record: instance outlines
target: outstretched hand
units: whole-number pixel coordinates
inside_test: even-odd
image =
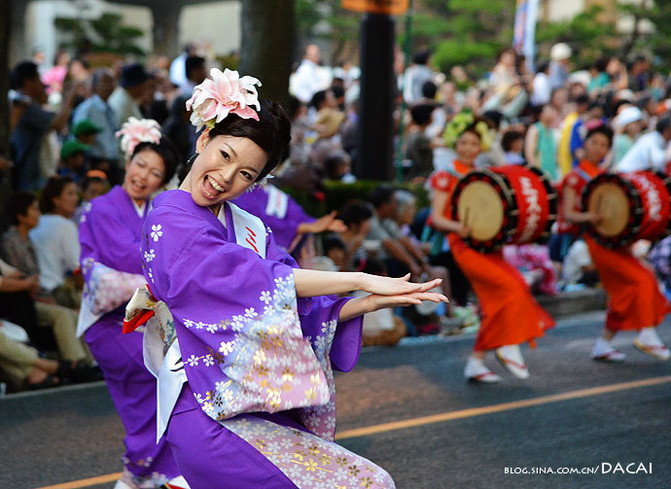
[[[304,223],[299,226],[299,232],[303,233],[309,233],[318,234],[325,231],[338,232],[343,232],[347,230],[347,226],[340,219],[336,219],[336,210],[310,223]]]
[[[431,292],[415,292],[411,293],[396,295],[383,295],[373,294],[365,298],[370,301],[369,308],[369,312],[385,308],[394,307],[404,307],[412,305],[417,305],[424,301],[429,301],[438,303],[442,301],[446,303],[450,301],[443,294]]]
[[[430,291],[442,283],[441,278],[421,283],[409,283],[410,274],[399,278],[392,278],[373,275],[363,274],[358,285],[358,290],[369,292],[370,295],[350,300],[342,308],[340,314],[341,322],[363,314],[390,307],[402,307],[419,304],[423,301],[442,302],[449,302],[448,298],[443,294]]]
[[[408,281],[412,275],[408,274],[403,277],[395,278],[386,277],[368,274],[364,274],[360,290],[378,295],[400,295],[419,292],[425,292],[441,284],[443,279],[435,279],[428,282],[420,283],[413,283]]]

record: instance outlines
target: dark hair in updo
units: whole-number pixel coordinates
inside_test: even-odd
[[[175,173],[180,161],[179,153],[174,145],[166,136],[162,136],[158,144],[147,142],[141,142],[135,147],[131,156],[130,160],[141,152],[148,149],[155,152],[162,158],[164,165],[164,176],[161,185],[165,184],[171,180]]]
[[[270,173],[278,164],[288,158],[289,152],[289,145],[291,137],[290,130],[291,124],[283,108],[278,104],[267,99],[260,99],[259,120],[241,118],[235,114],[230,113],[227,117],[217,124],[209,132],[210,139],[221,135],[248,138],[258,145],[267,155],[268,159],[263,169],[256,180],[260,180]]]

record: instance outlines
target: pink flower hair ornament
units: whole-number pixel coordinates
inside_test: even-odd
[[[130,158],[138,144],[145,143],[159,144],[162,136],[161,128],[157,121],[150,119],[138,119],[134,117],[129,117],[128,121],[123,124],[121,130],[117,131],[115,136],[120,138],[120,146],[127,158]]]
[[[253,119],[259,121],[258,112],[260,108],[256,86],[261,86],[261,82],[256,78],[249,76],[240,77],[237,71],[227,69],[223,72],[216,68],[210,70],[211,79],[207,79],[195,87],[192,96],[186,103],[186,109],[192,111],[190,118],[191,123],[199,130],[204,127],[211,129],[231,113],[235,114],[244,119]]]

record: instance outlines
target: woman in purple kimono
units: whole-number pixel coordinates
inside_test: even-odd
[[[78,335],[83,335],[104,374],[112,398],[126,430],[126,453],[123,459],[125,470],[114,489],[156,488],[180,474],[165,440],[156,445],[156,380],[144,366],[141,334],[122,335],[122,324],[125,305],[137,287],[145,283],[139,254],[142,226],[150,206],[150,198],[160,187],[173,177],[178,159],[172,144],[161,135],[160,127],[155,121],[134,119],[125,124],[121,132],[121,144],[127,155],[125,178],[121,186],[115,186],[106,194],[93,200],[83,214],[80,223],[81,267],[86,282],[78,326]]]
[[[394,488],[392,479],[382,468],[334,443],[335,423],[335,395],[332,370],[351,371],[359,357],[362,329],[361,314],[385,307],[414,304],[422,300],[447,301],[443,295],[426,292],[440,281],[411,285],[406,277],[394,279],[357,273],[325,272],[299,269],[293,259],[276,245],[269,229],[257,218],[229,202],[266,176],[287,154],[290,136],[288,119],[277,103],[257,99],[256,79],[232,71],[211,70],[212,79],[196,87],[187,107],[193,109],[192,122],[207,128],[199,135],[191,168],[180,188],[158,196],[146,221],[142,238],[143,267],[148,287],[137,291],[127,308],[125,325],[130,328],[147,321],[145,333],[145,360],[158,379],[158,436],[166,437],[182,474],[193,489]],[[362,289],[372,294],[359,299],[321,297]]]
[[[342,232],[347,229],[342,221],[335,218],[336,211],[317,219],[308,215],[296,201],[283,191],[271,184],[266,184],[244,193],[234,200],[234,204],[246,211],[260,218],[272,231],[276,244],[281,248],[293,254],[304,236],[310,234],[317,234],[325,231]]]

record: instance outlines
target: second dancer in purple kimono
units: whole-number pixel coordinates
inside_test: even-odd
[[[166,437],[181,471],[192,489],[394,488],[390,475],[371,462],[335,444],[335,395],[332,370],[348,371],[354,367],[361,347],[361,314],[382,308],[415,304],[422,300],[447,301],[443,295],[426,292],[441,281],[413,285],[405,278],[389,278],[357,273],[324,272],[299,269],[293,259],[275,244],[272,234],[260,220],[229,202],[263,178],[288,154],[289,122],[279,104],[256,99],[255,78],[238,76],[237,72],[212,70],[213,80],[208,80],[194,90],[192,122],[206,126],[197,141],[197,154],[180,189],[158,195],[145,224],[142,240],[143,266],[149,289],[139,289],[127,307],[126,325],[142,323],[150,316],[145,333],[145,359],[159,379],[158,435]],[[372,294],[358,299],[321,297],[361,289]]]
[[[157,488],[180,474],[166,441],[156,442],[156,379],[144,366],[141,334],[122,335],[122,324],[125,305],[137,287],[145,283],[139,254],[142,226],[151,205],[150,197],[173,176],[178,159],[172,144],[161,135],[160,127],[154,120],[132,120],[123,126],[121,142],[128,155],[124,184],[112,188],[107,194],[93,200],[82,216],[79,230],[81,246],[81,267],[86,281],[78,327],[79,336],[83,335],[104,374],[109,391],[126,431],[124,464],[125,470],[121,479],[117,482],[116,489]]]

